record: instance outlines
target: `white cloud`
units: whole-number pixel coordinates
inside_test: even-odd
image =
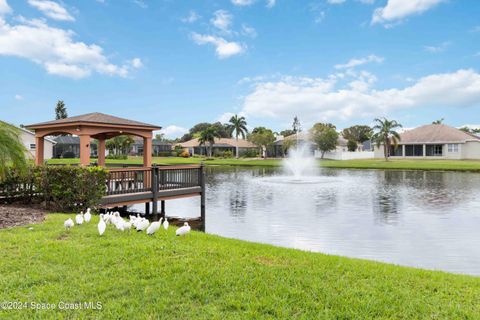
[[[27,20],[21,17],[18,24],[14,25],[0,20],[0,55],[13,56],[30,60],[44,67],[48,73],[77,79],[87,77],[93,72],[115,76],[127,77],[130,68],[130,64],[122,65],[118,65],[112,64],[104,54],[102,48],[95,44],[87,44],[73,40],[75,33],[70,30],[66,30],[48,26],[45,21],[37,20]]]
[[[17,93],[14,97],[16,101],[17,99],[19,101],[24,99],[22,95],[18,94]]]
[[[144,9],[148,8],[148,5],[142,0],[133,0],[133,3],[140,7],[140,8]]]
[[[224,10],[218,10],[214,12],[214,16],[210,21],[214,26],[220,30],[228,33],[233,20],[233,17],[228,11]]]
[[[276,2],[276,0],[267,0],[267,2],[266,6],[269,8],[271,8],[275,6]]]
[[[257,0],[231,0],[232,4],[233,4],[237,6],[248,6],[254,3]]]
[[[246,49],[241,44],[232,41],[230,42],[220,37],[215,36],[211,35],[203,35],[196,33],[192,33],[192,38],[198,45],[213,44],[216,49],[216,53],[219,58],[227,58],[235,55],[240,54]]]
[[[373,62],[378,63],[379,63],[383,62],[384,58],[374,55],[369,55],[369,56],[362,58],[355,58],[350,60],[345,64],[338,64],[334,66],[337,69],[347,69]]]
[[[140,58],[135,58],[131,60],[131,63],[132,67],[136,68],[137,69],[143,67],[143,63]]]
[[[248,36],[252,38],[254,38],[258,35],[257,34],[256,30],[252,27],[249,26],[245,24],[242,24],[242,28],[241,31],[242,35]]]
[[[447,0],[388,0],[388,1],[385,7],[380,7],[376,9],[373,14],[371,22],[372,24],[381,23],[386,23],[397,22],[402,19],[408,16],[416,14],[420,14],[432,8],[442,2]]]
[[[480,97],[480,74],[470,69],[463,69],[452,73],[434,74],[419,79],[411,85],[401,89],[397,88],[378,90],[370,88],[375,79],[369,74],[356,73],[352,75],[357,84],[347,83],[346,87],[339,84],[341,78],[336,75],[331,75],[325,79],[300,77],[284,77],[278,81],[260,82],[255,85],[252,92],[245,97],[242,111],[251,118],[279,118],[287,121],[295,113],[305,119],[312,119],[312,121],[331,121],[335,119],[346,120],[384,116],[395,110],[411,108],[434,107],[451,107],[458,108],[479,105]]]
[[[0,0],[0,18],[4,15],[11,13],[12,10],[11,9],[6,0]]]
[[[240,117],[246,115],[242,112],[236,113],[229,112],[227,112],[218,117],[216,121],[218,121],[222,123],[228,123],[231,118],[236,114]]]
[[[232,4],[238,6],[249,6],[255,3],[258,0],[231,0]],[[276,0],[266,0],[266,6],[267,8],[271,8],[275,6],[276,2]]]
[[[450,42],[443,42],[443,43],[437,46],[424,46],[424,50],[429,52],[432,53],[437,53],[445,51],[451,44]]]
[[[163,133],[166,137],[171,138],[176,138],[188,132],[188,129],[178,126],[174,125],[170,125],[166,127],[161,129],[159,133]]]
[[[53,1],[45,0],[28,0],[28,3],[40,11],[46,16],[52,19],[60,21],[74,21],[75,19],[65,8],[58,3]]]
[[[187,16],[181,19],[182,22],[187,23],[193,23],[197,21],[200,17],[195,11],[191,10]]]

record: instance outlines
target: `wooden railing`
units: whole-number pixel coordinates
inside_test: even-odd
[[[107,191],[106,196],[111,195],[126,194],[144,192],[155,192],[163,190],[171,190],[183,188],[202,187],[202,167],[199,165],[179,165],[177,166],[158,166],[139,168],[120,168],[110,169],[107,181]]]

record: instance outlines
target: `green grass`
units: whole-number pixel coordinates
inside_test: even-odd
[[[367,159],[365,160],[346,160],[342,161],[330,160],[319,160],[318,162],[320,167],[337,168],[364,169],[390,169],[413,170],[434,170],[457,171],[467,171],[480,172],[480,160],[452,160],[400,159],[390,160],[386,162],[382,159]],[[269,159],[265,160],[259,159],[223,159],[205,160],[204,158],[154,157],[153,163],[168,165],[179,164],[197,164],[203,161],[207,165],[251,166],[267,166],[272,167],[277,166],[281,166],[281,159]],[[142,158],[138,157],[131,157],[126,160],[107,160],[108,163],[142,164]],[[79,163],[79,159],[52,159],[47,163],[54,164],[60,163],[67,164]]]
[[[428,271],[373,262],[294,250],[228,239],[196,232],[181,238],[175,237],[173,227],[167,233],[163,230],[151,237],[143,233],[122,233],[109,228],[103,237],[99,237],[96,231],[97,216],[89,225],[76,226],[70,231],[63,230],[63,222],[68,215],[48,215],[46,222],[33,226],[33,230],[23,227],[0,230],[0,301],[24,301],[42,303],[100,301],[103,310],[0,310],[0,318],[11,319],[39,318],[56,319],[83,319],[87,318],[120,319],[388,319],[480,319],[480,278]]]

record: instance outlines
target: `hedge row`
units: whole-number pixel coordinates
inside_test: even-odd
[[[30,168],[25,172],[19,172],[12,169],[8,171],[4,180],[0,182],[0,195],[4,202],[11,202],[20,201],[29,203],[34,200],[39,200],[43,201],[48,209],[66,212],[84,210],[88,207],[95,207],[106,193],[106,181],[108,172],[100,167],[55,166],[39,166]]]

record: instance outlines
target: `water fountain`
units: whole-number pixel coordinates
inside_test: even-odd
[[[285,175],[293,177],[293,180],[301,181],[308,177],[317,176],[318,174],[318,166],[314,157],[311,152],[311,146],[307,143],[297,143],[297,146],[289,150],[288,157],[283,160],[283,167]]]

